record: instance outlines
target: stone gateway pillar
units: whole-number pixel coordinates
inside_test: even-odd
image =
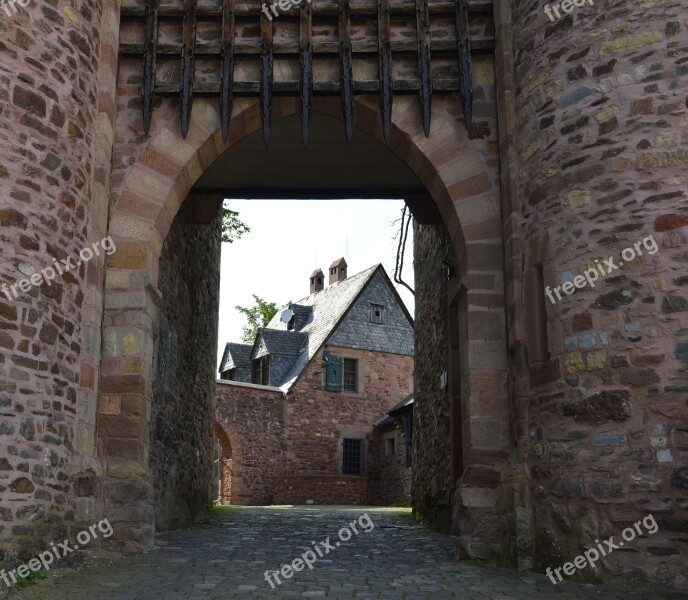
[[[660,530],[625,543],[634,551],[614,553],[604,559],[603,572],[622,573],[640,582],[647,579],[671,585],[685,585],[686,560],[678,560],[688,526],[685,506],[687,438],[688,358],[688,255],[686,248],[688,161],[685,47],[688,43],[685,1],[649,0],[637,3],[566,1],[558,5],[559,15],[550,20],[543,1],[514,2],[509,10],[513,27],[501,26],[502,60],[513,63],[513,83],[505,78],[505,112],[513,117],[505,170],[510,176],[511,205],[505,215],[505,231],[514,425],[517,435],[516,459],[529,482],[528,495],[521,504],[519,551],[531,552],[536,569],[559,566],[599,539],[615,535],[652,513]]]

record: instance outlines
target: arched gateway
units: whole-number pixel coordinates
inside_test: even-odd
[[[644,561],[632,564],[629,553],[614,553],[604,565],[613,574],[636,569],[651,578],[681,586],[685,560],[673,560],[688,528],[682,496],[686,487],[686,396],[685,191],[685,68],[680,62],[687,35],[679,2],[650,2],[615,13],[588,3],[554,24],[535,3],[320,0],[275,10],[233,0],[105,3],[93,1],[44,9],[35,2],[8,21],[1,65],[7,86],[0,121],[8,139],[0,164],[4,296],[0,298],[0,437],[0,489],[8,497],[0,537],[14,551],[31,555],[63,526],[76,530],[107,516],[115,531],[107,543],[138,548],[152,544],[154,530],[190,524],[217,491],[214,468],[214,387],[219,237],[217,209],[224,194],[324,197],[402,197],[416,217],[417,292],[414,506],[419,514],[459,535],[460,555],[540,569],[560,565],[596,539],[611,536],[650,513],[657,514],[658,533],[633,543]],[[53,281],[22,287],[19,281],[109,235],[118,250],[85,260]],[[598,283],[579,284],[592,267],[613,254],[619,273],[596,272]],[[292,173],[278,167],[279,154],[301,162]],[[651,4],[659,11],[654,21],[641,13]]]

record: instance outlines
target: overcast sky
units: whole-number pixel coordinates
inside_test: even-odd
[[[253,293],[280,306],[291,300],[295,302],[309,295],[309,276],[318,266],[325,274],[325,282],[329,282],[328,269],[333,260],[345,256],[350,276],[379,263],[383,264],[389,276],[393,280],[397,246],[396,236],[400,223],[391,224],[402,216],[403,201],[399,200],[298,200],[227,200],[227,207],[240,212],[240,217],[252,230],[241,239],[230,244],[222,244],[218,364],[227,341],[240,342],[245,318],[235,309],[236,305],[253,306]],[[413,288],[413,248],[411,227],[406,250],[403,278]],[[396,286],[410,313],[414,314],[413,295],[402,286]]]

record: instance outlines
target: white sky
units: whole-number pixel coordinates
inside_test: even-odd
[[[351,276],[379,263],[383,264],[389,276],[393,280],[398,240],[393,240],[401,223],[391,224],[402,216],[403,200],[227,200],[226,205],[240,214],[240,219],[252,229],[241,239],[222,246],[218,351],[218,364],[227,341],[240,342],[245,318],[235,309],[236,305],[253,306],[252,293],[279,306],[289,301],[296,301],[309,295],[309,276],[319,266],[329,282],[328,267],[337,258],[345,256]],[[405,256],[403,278],[413,288],[413,246],[411,225]],[[410,313],[414,315],[414,297],[403,285],[396,286]]]

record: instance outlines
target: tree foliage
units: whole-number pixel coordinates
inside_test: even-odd
[[[276,303],[266,301],[254,294],[255,305],[251,307],[244,307],[237,305],[235,308],[247,318],[247,324],[243,328],[242,341],[247,344],[253,344],[259,328],[266,327],[278,309]]]
[[[246,233],[250,232],[250,228],[243,222],[239,218],[239,213],[230,209],[223,204],[222,233],[222,243],[230,243],[241,238]]]

